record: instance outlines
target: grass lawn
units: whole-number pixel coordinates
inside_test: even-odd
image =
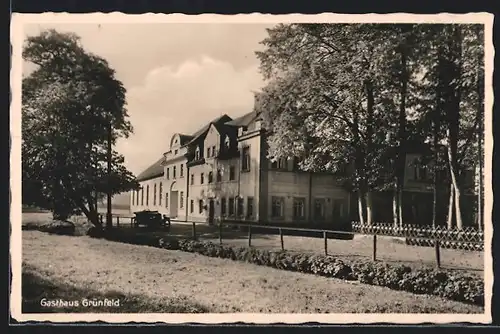
[[[481,307],[446,300],[438,297],[418,295],[357,283],[287,271],[189,253],[112,242],[86,237],[57,236],[35,231],[23,231],[23,269],[28,278],[23,284],[25,307],[33,306],[42,297],[74,295],[95,298],[106,295],[123,297],[122,307],[129,312],[172,312],[173,307],[213,312],[322,313],[484,313]]]
[[[112,291],[102,292],[83,287],[79,287],[67,283],[63,280],[57,279],[43,275],[34,268],[24,264],[22,276],[22,313],[87,313],[91,312],[106,313],[131,313],[148,312],[152,313],[157,312],[180,313],[203,313],[211,311],[206,308],[191,302],[186,298],[152,298],[142,295],[126,295],[118,291]],[[113,305],[103,305],[93,304],[97,301],[106,299],[110,301],[119,300],[119,304]],[[63,302],[56,306],[51,305],[47,306],[48,300],[53,301],[63,301]],[[44,297],[46,301],[42,301]],[[65,306],[64,301],[67,302]]]

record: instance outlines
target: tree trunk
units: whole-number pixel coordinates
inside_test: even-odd
[[[366,224],[368,225],[372,225],[373,223],[373,214],[372,197],[372,193],[371,191],[367,191],[366,194]]]
[[[363,195],[361,191],[359,191],[358,194],[358,209],[360,224],[363,225],[365,224],[365,218],[364,220],[365,213],[364,206]]]
[[[400,81],[401,85],[400,88],[400,101],[398,119],[398,142],[399,140],[398,150],[396,158],[396,187],[398,212],[394,218],[397,219],[399,227],[403,225],[402,215],[403,197],[402,195],[404,178],[406,154],[405,150],[406,144],[406,104],[408,80],[407,59],[406,41],[403,41],[399,48],[400,58],[401,62]]]
[[[460,206],[461,200],[461,192],[460,188],[456,187],[454,190],[454,194],[455,196],[454,200],[455,204],[455,209],[456,225],[458,229],[463,229],[463,223],[461,209],[461,204]]]
[[[484,185],[483,174],[483,153],[484,155],[483,148],[484,114],[484,76],[482,72],[483,56],[480,52],[478,56],[476,89],[477,93],[478,102],[477,107],[477,112],[479,120],[478,134],[478,161],[479,169],[477,203],[477,221],[478,229],[482,231],[483,217],[483,189]],[[481,34],[481,28],[478,26],[476,30],[476,37],[478,41],[482,41]]]
[[[433,178],[433,194],[432,213],[432,226],[435,227],[437,226],[437,209],[438,193],[438,189],[437,189],[439,185],[437,179],[437,170],[435,167]],[[437,161],[435,158],[435,163],[437,163]]]
[[[439,90],[437,93],[436,109],[433,116],[433,158],[434,162],[433,171],[433,188],[432,221],[432,225],[434,228],[437,224],[437,215],[438,189],[439,185],[438,174],[440,164],[439,157],[439,136],[441,124],[441,116],[439,108],[440,104],[441,96]]]
[[[455,199],[454,201],[457,227],[462,229],[462,223],[461,204],[459,200],[461,191],[460,192],[458,153],[459,125],[460,119],[461,85],[461,45],[462,41],[461,34],[461,29],[458,25],[453,28],[453,35],[450,41],[450,47],[454,52],[451,56],[451,60],[452,67],[448,74],[452,79],[449,86],[450,91],[447,111],[448,127],[447,133],[448,145],[448,160],[450,171],[451,181],[454,189]]]
[[[365,225],[366,223],[366,211],[365,200],[365,196],[361,190],[359,193],[358,191],[358,206],[359,222],[362,224],[360,225]]]
[[[398,198],[398,192],[396,191],[394,191],[393,196],[393,225],[395,228],[399,227],[399,217]]]
[[[450,229],[452,229],[454,224],[453,225],[454,211],[454,197],[455,199],[454,193],[454,189],[453,185],[450,185],[449,205],[448,206],[447,224],[447,228]]]

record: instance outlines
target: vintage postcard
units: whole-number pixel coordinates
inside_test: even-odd
[[[265,324],[280,323],[491,323],[492,267],[492,201],[493,15],[486,13],[463,14],[263,15],[59,14],[49,13],[12,15],[11,122],[11,314],[16,321],[86,322],[245,323]]]

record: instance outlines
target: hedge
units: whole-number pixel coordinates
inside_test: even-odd
[[[52,234],[63,235],[75,235],[76,228],[74,223],[66,221],[55,220],[43,223],[24,223],[22,226],[22,230],[35,230]]]
[[[91,230],[89,236],[115,241],[194,253],[208,256],[234,260],[281,269],[359,282],[419,294],[433,295],[457,301],[484,306],[484,283],[482,278],[428,268],[423,268],[416,270],[404,265],[390,265],[386,263],[360,261],[346,262],[333,256],[289,253],[285,251],[271,251],[245,247],[233,247],[202,241],[144,234],[138,234],[117,230],[106,232]]]

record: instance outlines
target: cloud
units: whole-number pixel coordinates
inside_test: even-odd
[[[143,84],[129,88],[127,94],[127,106],[132,124],[134,128],[134,134],[127,139],[121,140],[117,146],[118,151],[124,154],[127,166],[133,173],[137,174],[161,157],[168,148],[170,138],[175,133],[192,133],[213,119],[223,114],[227,114],[234,118],[250,111],[253,106],[253,91],[258,90],[263,83],[256,65],[245,68],[237,69],[228,62],[215,59],[206,55],[202,55],[185,61],[178,66],[163,66],[151,69],[145,78]]]

